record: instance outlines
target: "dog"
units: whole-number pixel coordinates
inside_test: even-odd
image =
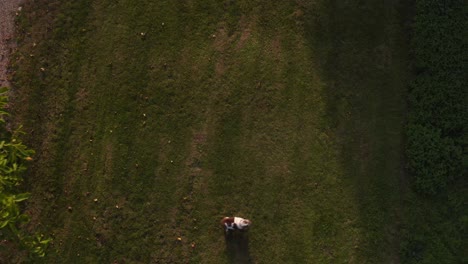
[[[250,220],[239,217],[224,217],[221,221],[221,225],[224,229],[227,234],[231,231],[239,230],[240,231],[244,231],[248,230],[251,224]]]

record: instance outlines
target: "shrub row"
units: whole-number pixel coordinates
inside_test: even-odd
[[[411,45],[415,75],[409,91],[409,114],[407,130],[406,160],[413,187],[417,194],[410,192],[405,201],[400,241],[400,255],[402,263],[468,263],[468,257],[464,244],[467,222],[466,195],[467,188],[466,173],[466,159],[468,111],[467,102],[467,37],[468,10],[464,0],[416,0],[414,20],[412,31]]]
[[[416,191],[426,195],[436,195],[444,192],[451,183],[461,178],[464,170],[463,159],[466,154],[465,150],[468,118],[466,105],[467,97],[467,76],[466,71],[467,53],[466,24],[468,20],[464,0],[449,0],[445,1],[431,0],[417,0],[416,4],[411,47],[413,52],[415,72],[415,81],[410,85],[409,98],[409,117],[407,129],[407,146],[406,151],[409,171]]]

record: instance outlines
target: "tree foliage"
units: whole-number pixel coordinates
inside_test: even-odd
[[[468,189],[466,180],[467,164],[467,141],[468,108],[466,104],[468,97],[466,65],[468,61],[468,40],[466,36],[468,19],[468,7],[463,0],[416,0],[414,22],[412,26],[412,34],[411,45],[415,77],[409,91],[409,115],[407,129],[406,157],[408,170],[413,188],[417,194],[410,193],[410,197],[406,198],[404,221],[401,232],[401,263],[467,263],[468,256],[463,242],[467,224],[466,193]]]
[[[417,124],[410,124],[408,131],[408,138],[407,155],[411,157],[408,162],[410,172],[415,178],[414,184],[418,191],[428,194],[435,194],[446,188],[449,183],[453,180],[454,175],[460,172],[461,148],[455,145],[454,141],[448,137],[442,137],[439,129],[429,127]]]
[[[465,35],[468,18],[464,1],[458,0],[443,1],[429,0],[418,0],[416,4],[416,12],[413,25],[412,46],[416,75],[409,92],[409,105],[410,109],[407,133],[408,142],[407,151],[408,168],[413,178],[414,186],[417,191],[424,194],[432,195],[443,193],[451,182],[461,178],[464,170],[463,158],[466,154],[466,140],[468,117],[466,103],[467,98],[466,65],[468,60],[466,48],[467,41]]]

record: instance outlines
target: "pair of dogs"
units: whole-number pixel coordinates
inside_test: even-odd
[[[224,229],[227,234],[231,231],[237,230],[244,231],[248,230],[251,224],[250,220],[239,217],[224,217],[221,221],[221,225]]]

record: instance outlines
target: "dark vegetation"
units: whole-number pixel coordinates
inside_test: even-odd
[[[240,259],[262,263],[453,263],[462,260],[462,192],[464,180],[454,172],[463,168],[455,158],[463,155],[463,114],[452,116],[446,108],[441,119],[427,103],[433,102],[462,110],[457,100],[463,99],[463,91],[457,98],[443,89],[446,74],[455,87],[462,80],[448,68],[436,79],[437,97],[422,79],[434,77],[439,59],[415,59],[416,78],[410,90],[410,116],[406,118],[407,87],[410,80],[407,37],[408,5],[405,1],[220,1],[216,0],[190,1],[56,1],[37,0],[27,2],[17,20],[19,48],[14,59],[12,80],[15,88],[12,97],[13,123],[24,124],[28,144],[38,151],[26,182],[32,193],[25,210],[32,216],[28,227],[44,230],[55,237],[44,263],[234,263]],[[252,218],[253,227],[243,239],[225,241],[218,225],[219,219],[227,214]],[[417,10],[411,48],[415,58],[429,56],[445,44],[439,37],[429,44],[421,41],[434,35],[422,26],[418,33],[418,23],[425,23]],[[404,130],[408,118],[407,153],[411,182],[418,194],[407,188],[404,173]],[[14,251],[1,255],[15,262],[23,261]],[[451,16],[463,16],[461,9],[451,8]],[[438,163],[432,175],[423,170]],[[445,29],[455,22],[441,21]],[[439,60],[447,68],[452,60]]]
[[[467,127],[468,119],[466,103],[467,95],[467,75],[466,68],[468,57],[466,32],[467,28],[467,9],[464,1],[436,1],[423,0],[417,1],[413,27],[412,46],[414,61],[415,79],[410,88],[409,101],[410,107],[408,131],[408,146],[407,151],[409,172],[415,177],[414,185],[417,191],[423,194],[432,195],[447,191],[447,187],[455,182],[460,183],[463,176],[463,168],[462,151],[466,155],[467,133]]]
[[[406,226],[403,238],[402,251],[404,263],[464,263],[468,261],[466,252],[467,212],[466,204],[467,182],[468,110],[467,106],[468,98],[467,67],[468,63],[467,36],[468,9],[465,1],[455,0],[448,1],[418,0],[415,6],[415,11],[411,42],[414,72],[414,81],[410,84],[409,99],[409,113],[407,131],[407,144],[406,151],[408,168],[413,188],[419,194],[409,198],[406,214]]]

